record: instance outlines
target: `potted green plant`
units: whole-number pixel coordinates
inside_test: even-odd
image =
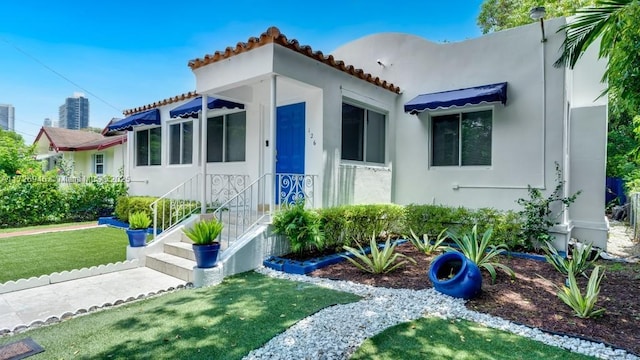
[[[183,229],[183,231],[187,237],[193,241],[193,249],[196,259],[197,267],[202,268],[211,268],[215,266],[220,248],[220,244],[218,238],[222,231],[223,227],[223,223],[214,218],[209,220],[201,220],[197,222],[190,228]]]
[[[151,219],[145,212],[140,211],[129,214],[129,227],[126,231],[128,236],[130,247],[141,247],[146,245],[147,230],[151,223]]]

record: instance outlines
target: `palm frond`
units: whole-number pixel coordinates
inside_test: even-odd
[[[573,70],[578,60],[587,49],[590,46],[602,35],[599,54],[599,57],[605,57],[609,55],[616,41],[617,31],[617,27],[626,8],[633,2],[638,0],[601,0],[597,2],[595,7],[591,7],[580,9],[576,12],[576,17],[573,21],[566,24],[559,29],[558,32],[566,31],[566,37],[561,47],[562,53],[559,59],[554,64],[556,67],[567,66]]]

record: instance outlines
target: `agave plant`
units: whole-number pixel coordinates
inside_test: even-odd
[[[484,268],[489,272],[493,282],[495,282],[496,274],[495,268],[501,269],[513,278],[515,277],[514,271],[506,265],[493,261],[496,256],[507,251],[507,247],[503,244],[497,245],[489,245],[494,228],[488,228],[480,239],[477,230],[477,225],[474,225],[471,232],[460,237],[455,234],[448,232],[449,236],[459,248],[457,249],[449,247],[450,250],[456,250],[462,252],[465,256],[479,267]]]
[[[371,253],[367,255],[362,247],[358,244],[358,249],[344,245],[343,247],[346,251],[353,255],[356,259],[350,257],[345,255],[341,255],[362,271],[375,274],[386,273],[390,272],[409,262],[416,264],[416,261],[412,258],[403,254],[395,252],[396,243],[391,244],[388,238],[381,250],[377,247],[375,233],[370,242]],[[404,260],[398,262],[399,258]]]
[[[424,234],[422,238],[419,238],[410,228],[411,237],[409,240],[414,247],[425,254],[429,255],[438,251],[444,248],[443,243],[448,237],[446,234],[447,230],[446,228],[439,233],[437,237],[433,242],[429,239],[427,234]]]
[[[541,247],[545,253],[545,258],[556,270],[565,275],[573,274],[574,276],[578,274],[584,274],[586,270],[594,264],[600,254],[601,250],[598,251],[596,255],[590,261],[589,259],[592,254],[592,245],[588,244],[583,246],[576,246],[571,258],[567,259],[560,255],[553,245],[546,241],[546,246]]]
[[[605,308],[595,309],[595,305],[599,294],[601,281],[604,276],[604,270],[600,274],[600,266],[595,266],[589,278],[586,293],[583,295],[578,285],[574,274],[569,272],[569,286],[562,286],[562,288],[558,288],[559,291],[557,295],[563,302],[572,308],[575,313],[575,315],[581,318],[590,318],[600,316],[605,312]]]

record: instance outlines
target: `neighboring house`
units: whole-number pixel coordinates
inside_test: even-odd
[[[159,196],[202,171],[201,161],[206,160],[208,174],[242,174],[254,180],[266,173],[308,174],[313,187],[315,206],[325,207],[348,203],[392,202],[401,204],[420,203],[519,210],[516,199],[527,198],[528,184],[550,193],[556,185],[555,163],[560,164],[566,184],[565,195],[583,190],[574,205],[558,219],[561,224],[555,228],[559,247],[565,247],[570,235],[605,248],[608,228],[604,213],[604,196],[607,114],[607,99],[599,96],[604,86],[599,82],[606,62],[597,60],[597,51],[586,52],[574,70],[553,67],[565,35],[556,31],[566,22],[563,18],[546,21],[547,39],[541,42],[540,26],[536,23],[456,43],[436,44],[412,35],[391,33],[371,35],[344,45],[327,56],[286,37],[273,27],[258,37],[188,63],[196,79],[196,91],[124,112],[127,117],[109,126],[110,130],[129,130],[130,193]],[[207,94],[207,125],[203,132],[200,94]]]
[[[120,169],[124,169],[127,159],[126,135],[104,136],[96,132],[52,127],[42,127],[35,140],[37,159],[46,161],[44,166],[45,170],[52,170],[64,161],[71,169],[72,174],[62,174],[67,176],[86,177],[107,175],[118,176]]]

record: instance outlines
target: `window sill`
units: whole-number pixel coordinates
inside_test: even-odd
[[[391,168],[386,166],[382,164],[370,164],[364,163],[350,162],[346,162],[342,161],[340,164],[340,167],[352,168],[361,169],[367,169],[375,171],[391,171]]]

